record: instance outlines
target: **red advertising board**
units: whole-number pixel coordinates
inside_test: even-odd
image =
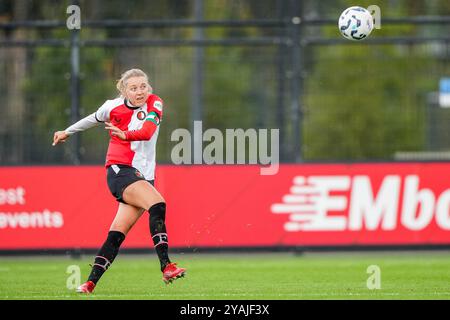
[[[320,165],[280,165],[278,173],[273,175],[261,175],[260,166],[158,166],[156,186],[167,201],[167,223],[170,245],[179,248],[212,247],[380,245],[409,245],[450,244],[450,164],[442,163]],[[97,248],[104,240],[117,208],[117,203],[107,190],[105,169],[100,166],[63,166],[59,167],[0,167],[0,250],[33,249]],[[148,214],[144,214],[129,234],[123,246],[127,248],[152,248],[148,228]]]

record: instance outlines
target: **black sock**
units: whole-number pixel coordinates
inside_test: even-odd
[[[98,252],[91,272],[89,276],[88,281],[92,281],[96,284],[100,278],[113,262],[119,251],[120,246],[125,239],[125,235],[118,231],[110,231],[106,240],[103,245]]]
[[[166,204],[162,202],[154,205],[149,209],[150,217],[149,216],[150,233],[151,233],[155,249],[160,260],[161,270],[164,270],[165,266],[171,262],[168,256],[168,240],[166,228],[165,224],[165,220]]]

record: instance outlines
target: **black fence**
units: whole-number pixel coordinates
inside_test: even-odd
[[[272,16],[266,18],[209,20],[205,18],[203,1],[195,0],[185,18],[171,19],[131,20],[123,19],[81,20],[81,29],[69,30],[63,17],[53,20],[31,20],[0,22],[0,69],[4,75],[0,80],[0,92],[3,98],[0,122],[0,165],[77,164],[103,163],[107,144],[107,136],[103,129],[97,128],[75,136],[62,148],[51,148],[52,132],[65,128],[82,117],[93,112],[106,100],[115,96],[115,82],[123,71],[132,67],[139,67],[147,71],[156,93],[165,100],[165,113],[158,144],[158,161],[169,163],[173,144],[170,134],[177,128],[193,129],[193,121],[202,120],[204,128],[257,128],[280,128],[280,158],[283,162],[335,161],[448,160],[450,109],[443,108],[438,104],[439,84],[442,78],[450,77],[449,50],[450,15],[382,17],[381,28],[363,42],[353,42],[340,37],[337,26],[338,10],[334,18],[324,18],[314,14],[314,1],[274,1]]]

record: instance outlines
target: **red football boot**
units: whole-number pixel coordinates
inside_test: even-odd
[[[186,269],[182,268],[178,268],[175,263],[170,263],[164,268],[163,273],[163,280],[167,285],[178,278],[184,277],[186,273]]]
[[[90,281],[88,281],[78,287],[76,291],[76,292],[81,293],[92,293],[94,290],[95,286],[96,286],[94,282]]]

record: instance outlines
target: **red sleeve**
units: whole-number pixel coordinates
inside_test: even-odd
[[[144,123],[142,128],[138,130],[125,131],[126,141],[137,141],[150,140],[160,123],[162,116],[163,101],[159,97],[155,95],[150,95],[147,101],[147,110],[148,112],[146,120]]]
[[[126,140],[129,141],[135,141],[150,140],[156,130],[157,126],[157,125],[150,121],[145,121],[145,122],[142,128],[138,130],[125,131]]]

